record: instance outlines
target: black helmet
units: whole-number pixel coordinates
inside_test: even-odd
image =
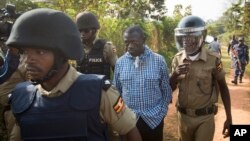
[[[194,55],[198,53],[203,44],[206,37],[207,31],[205,26],[205,22],[200,18],[196,16],[189,15],[181,19],[176,29],[175,30],[176,45],[178,50],[186,49],[185,50],[188,56],[189,55]]]
[[[40,8],[31,10],[23,14],[16,20],[14,24],[10,35],[6,43],[7,46],[19,48],[27,47],[34,48],[41,48],[51,50],[56,52],[60,52],[66,59],[80,60],[83,56],[82,47],[80,36],[80,34],[75,24],[67,15],[60,11],[55,10],[46,8]]]
[[[99,29],[100,27],[97,17],[92,13],[87,11],[83,11],[85,12],[82,12],[78,14],[77,14],[76,18],[76,22],[79,30],[84,29],[91,28],[95,29]]]

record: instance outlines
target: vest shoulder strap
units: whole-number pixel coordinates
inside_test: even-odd
[[[94,43],[94,49],[99,49],[97,50],[102,49],[102,51],[107,41],[104,39],[97,39]]]
[[[74,108],[80,110],[86,110],[94,108],[97,104],[98,106],[100,102],[102,89],[104,84],[104,80],[105,76],[103,75],[90,74],[86,74],[78,77],[78,78],[74,84],[72,85],[70,97],[70,105]]]
[[[13,112],[15,114],[21,113],[28,109],[31,105],[34,100],[36,93],[37,89],[34,85],[27,81],[27,82],[20,83],[16,86],[11,94],[10,98],[9,99],[10,104]]]

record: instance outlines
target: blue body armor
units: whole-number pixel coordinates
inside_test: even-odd
[[[24,141],[105,141],[109,139],[107,139],[106,124],[101,123],[100,114],[99,110],[100,108],[101,91],[104,84],[103,78],[98,75],[81,75],[63,95],[57,97],[51,98],[46,97],[41,95],[37,88],[29,82],[25,82],[18,85],[15,89],[10,98],[11,107],[19,125],[21,129],[21,134]]]

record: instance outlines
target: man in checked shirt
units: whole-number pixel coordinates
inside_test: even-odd
[[[143,141],[163,141],[163,133],[164,117],[166,116],[168,109],[168,105],[172,98],[172,93],[171,88],[169,84],[169,77],[168,72],[167,65],[164,59],[161,55],[154,53],[145,43],[145,35],[143,30],[138,26],[131,26],[125,30],[123,37],[127,50],[127,52],[117,60],[115,67],[114,78],[114,83],[118,89],[128,107],[133,110],[136,114],[138,120],[136,125],[140,132]]]

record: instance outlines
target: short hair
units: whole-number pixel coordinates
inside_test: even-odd
[[[145,34],[142,28],[138,25],[134,25],[129,27],[123,32],[125,33],[129,33],[129,34],[137,32],[135,33],[139,33],[139,36],[140,34],[143,38],[144,40],[145,38]]]

